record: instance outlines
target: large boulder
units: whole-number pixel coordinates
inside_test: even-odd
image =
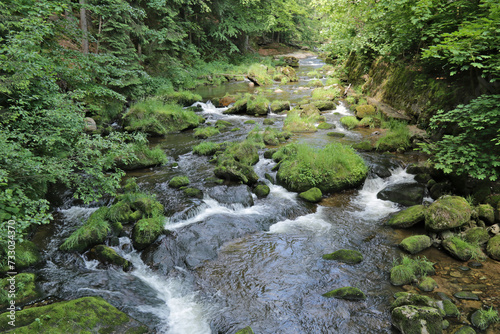
[[[424,333],[433,334],[438,334],[442,333],[442,323],[443,319],[439,310],[435,308],[423,306],[405,305],[394,309],[391,313],[392,322],[394,326],[404,334],[420,334]]]
[[[500,261],[500,234],[499,234],[489,240],[487,244],[487,254],[492,258],[496,260]]]
[[[482,255],[481,250],[476,246],[468,243],[455,236],[444,240],[443,239],[442,246],[450,255],[459,260],[463,261],[467,261],[474,257],[478,257]]]
[[[491,205],[487,204],[481,204],[476,208],[478,217],[479,218],[489,225],[493,225],[495,222],[495,214],[494,209]]]
[[[376,116],[377,114],[377,112],[374,106],[370,105],[360,105],[356,107],[356,116],[361,119],[365,118],[366,117]]]
[[[382,190],[377,194],[377,198],[384,200],[389,200],[396,203],[406,206],[418,205],[422,203],[425,191],[425,187],[417,183],[402,183],[400,184],[394,184],[387,187]]]
[[[254,205],[251,189],[247,185],[231,186],[224,186],[216,186],[209,189],[206,192],[210,197],[214,199],[223,204],[240,204],[245,207],[249,207]]]
[[[428,230],[435,231],[437,232],[459,227],[469,222],[471,215],[471,208],[468,202],[463,197],[455,196],[443,196],[430,205],[425,212],[425,225]]]
[[[408,228],[420,222],[424,222],[425,218],[425,207],[422,205],[415,205],[397,213],[390,218],[386,223],[386,225],[395,228]]]
[[[100,297],[84,297],[73,300],[54,303],[44,306],[27,308],[16,312],[15,328],[9,324],[9,318],[5,316],[1,317],[0,322],[0,332],[12,331],[18,333],[112,333],[137,334],[150,333],[150,330],[144,325],[126,315]]]

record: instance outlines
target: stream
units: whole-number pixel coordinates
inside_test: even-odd
[[[139,188],[156,193],[157,198],[165,207],[168,218],[165,228],[170,232],[144,251],[136,252],[128,238],[123,237],[113,246],[120,255],[133,263],[134,269],[129,272],[110,267],[106,268],[84,256],[59,252],[57,247],[97,208],[76,205],[69,200],[57,210],[55,223],[41,230],[34,240],[43,250],[48,263],[37,271],[42,289],[47,295],[67,299],[98,295],[158,333],[180,334],[233,333],[249,325],[257,333],[392,333],[389,305],[394,292],[399,290],[391,286],[388,279],[393,260],[399,257],[396,231],[383,226],[383,221],[392,213],[399,211],[402,207],[394,203],[377,199],[376,194],[388,185],[415,182],[403,167],[417,158],[414,153],[400,155],[369,153],[361,154],[369,166],[387,169],[392,176],[381,178],[372,172],[361,188],[331,195],[316,205],[304,202],[297,195],[265,179],[264,174],[276,175],[271,169],[276,164],[260,152],[260,161],[253,168],[271,190],[268,197],[260,199],[250,193],[246,185],[217,185],[206,181],[213,173],[214,167],[207,157],[194,155],[191,150],[200,140],[194,138],[192,131],[185,131],[154,140],[168,153],[169,163],[163,166],[129,172],[126,177],[136,177]],[[221,87],[202,87],[197,91],[204,99],[196,104],[202,108],[201,113],[210,124],[220,119],[231,122],[237,131],[223,130],[209,141],[240,141],[257,125],[262,126],[263,118],[241,115],[224,115],[225,108],[216,108],[210,101],[227,93],[254,92],[263,88],[249,87],[248,81],[229,82]],[[325,65],[318,57],[310,56],[300,60],[299,82],[275,85],[263,92],[271,99],[289,100],[293,104],[310,96],[312,89],[303,89],[309,80],[307,73]],[[345,130],[338,119],[354,113],[341,103],[336,110],[324,112],[328,122],[336,125],[336,131],[345,133],[344,143],[360,142],[369,132]],[[360,264],[352,265],[322,259],[322,255],[343,248],[359,250],[365,258]],[[323,293],[344,286],[358,287],[366,293],[368,299],[356,302],[322,297]],[[190,186],[201,189],[205,196],[200,199],[187,198],[181,191],[167,187],[169,180],[177,175],[187,175],[191,182]],[[327,136],[328,129],[313,133],[295,134],[289,141],[297,141],[320,147],[338,139]],[[276,128],[281,130],[285,116],[270,114]],[[257,124],[245,124],[250,118]],[[273,93],[278,87],[285,92]]]

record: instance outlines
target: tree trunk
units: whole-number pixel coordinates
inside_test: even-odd
[[[95,53],[98,54],[99,52],[100,39],[101,35],[102,25],[102,15],[101,17],[100,15],[99,20],[98,34],[97,37],[96,49]]]
[[[85,5],[85,0],[79,0],[80,6],[81,4],[80,11],[80,19],[81,29],[83,34],[82,43],[82,51],[85,55],[89,53],[88,27],[87,22],[87,21]]]

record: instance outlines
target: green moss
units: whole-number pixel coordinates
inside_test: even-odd
[[[242,329],[237,331],[235,334],[254,334],[254,333],[251,327],[249,326],[247,327],[246,327]]]
[[[482,259],[482,252],[478,246],[477,243],[473,244],[466,241],[456,236],[447,239],[442,242],[443,248],[447,251],[454,257],[458,259],[463,261],[467,261],[471,259],[480,260]]]
[[[430,205],[425,212],[425,222],[426,228],[432,231],[441,231],[463,226],[470,221],[471,213],[471,208],[468,202],[463,197],[455,196],[443,196]]]
[[[200,117],[193,112],[184,110],[181,106],[173,104],[165,104],[158,100],[150,99],[132,105],[127,113],[123,117],[125,131],[139,131],[154,135],[163,135],[177,131],[195,127],[200,123]]]
[[[359,263],[363,260],[363,256],[359,251],[353,250],[342,249],[329,254],[325,254],[321,257],[326,260],[334,260],[350,264],[355,264]]]
[[[386,223],[386,225],[395,228],[407,228],[425,220],[425,207],[422,205],[416,205],[399,212],[391,217]]]
[[[490,238],[488,231],[484,228],[480,227],[475,227],[469,229],[465,232],[464,239],[467,242],[471,244],[482,245],[486,243]]]
[[[287,115],[283,126],[283,130],[293,132],[313,132],[317,131],[317,130],[314,124],[315,120],[315,116],[309,116],[301,117],[297,111],[290,111]]]
[[[218,144],[214,142],[203,142],[193,147],[193,153],[200,155],[204,155],[206,156],[215,154],[219,149],[219,144]]]
[[[340,97],[341,93],[340,89],[337,87],[332,87],[328,88],[327,87],[323,88],[317,88],[313,90],[312,95],[312,99],[317,100],[333,100],[339,97]]]
[[[345,137],[345,134],[344,133],[334,132],[328,132],[327,135],[333,137],[341,138]]]
[[[273,119],[267,118],[265,120],[264,118],[263,125],[272,125],[276,122]]]
[[[435,280],[433,278],[429,277],[424,277],[422,281],[418,284],[418,288],[421,290],[425,292],[430,292],[434,290],[437,286],[437,284]]]
[[[201,95],[188,91],[182,90],[178,91],[168,90],[159,91],[155,97],[163,102],[167,102],[181,105],[186,106],[190,106],[196,102],[202,101]]]
[[[362,183],[367,175],[368,169],[363,159],[350,147],[337,143],[332,143],[321,149],[315,149],[304,144],[292,144],[294,149],[282,148],[272,157],[278,156],[283,150],[287,150],[291,153],[283,159],[277,175],[277,181],[291,191],[302,192],[314,187],[318,188],[324,193],[339,191],[350,188],[356,187]]]
[[[406,266],[402,265],[397,265],[391,269],[390,276],[390,280],[392,285],[398,286],[410,284],[416,279],[416,277],[411,267]]]
[[[460,292],[456,292],[453,296],[458,299],[471,300],[480,300],[478,295],[475,294],[469,291],[458,291]]]
[[[393,124],[389,130],[381,137],[376,142],[375,146],[378,151],[404,151],[411,147],[411,143],[410,141],[411,135],[408,127],[405,123],[399,122]]]
[[[442,316],[438,309],[431,307],[423,306],[406,305],[396,308],[391,312],[392,324],[403,333],[410,334],[433,333],[442,333]]]
[[[266,185],[258,185],[253,191],[257,196],[258,198],[262,198],[267,197],[270,192],[270,188]]]
[[[104,243],[111,229],[109,222],[106,220],[109,209],[106,207],[102,207],[93,212],[86,222],[68,237],[60,247],[61,250],[66,251],[75,251],[82,252],[95,245]]]
[[[183,189],[183,191],[188,197],[192,197],[201,198],[203,197],[203,193],[200,189],[194,188],[187,188]]]
[[[152,243],[164,232],[164,228],[165,222],[163,216],[159,216],[155,217],[149,218],[139,220],[135,225],[132,234],[132,238],[135,249],[141,250],[148,246],[148,245]]]
[[[16,261],[16,269],[19,270],[35,265],[43,260],[41,256],[38,248],[32,241],[24,240],[16,245],[16,255],[15,253]]]
[[[0,280],[0,310],[8,307],[12,298],[9,298],[10,290],[12,281],[14,282],[15,288],[15,302],[17,306],[19,306],[32,300],[39,298],[40,294],[36,288],[35,281],[35,274],[29,273],[21,273],[16,275],[9,281],[10,277],[7,277]]]
[[[103,245],[97,245],[90,250],[90,256],[100,261],[101,263],[115,265],[120,267],[126,271],[130,269],[132,265],[129,261],[119,256],[115,250],[107,246]]]
[[[358,105],[356,108],[356,116],[361,119],[371,116],[376,116],[377,114],[375,107],[371,105]]]
[[[317,127],[319,129],[325,130],[334,128],[335,126],[332,124],[324,122],[320,123]]]
[[[159,147],[151,148],[145,143],[137,143],[131,144],[132,156],[123,156],[120,152],[115,158],[116,166],[124,170],[131,170],[149,167],[153,166],[162,165],[168,162],[167,156],[163,149]]]
[[[487,244],[487,252],[490,257],[498,261],[500,261],[500,234],[499,234],[490,239]]]
[[[431,238],[426,235],[418,235],[414,236],[411,236],[406,238],[400,243],[400,247],[411,254],[415,254],[431,246]]]
[[[321,201],[322,195],[322,193],[320,189],[315,187],[299,194],[299,197],[309,202],[316,203],[320,201]]]
[[[251,96],[253,97],[249,99],[247,103],[247,109],[246,113],[250,115],[258,115],[260,116],[265,115],[268,113],[270,104],[269,100],[262,96]]]
[[[359,124],[359,120],[354,116],[345,116],[341,118],[340,121],[347,129],[354,129]]]
[[[130,205],[133,210],[139,210],[142,214],[143,217],[151,217],[161,215],[163,214],[164,208],[162,204],[157,201],[155,195],[144,193],[138,193],[133,193],[127,194],[121,199],[131,204]]]
[[[495,214],[494,209],[491,205],[487,204],[482,204],[477,206],[477,213],[479,218],[485,221],[485,222],[489,224],[493,224],[495,221]]]
[[[254,124],[257,122],[254,120],[248,120],[243,123],[245,124]]]
[[[500,322],[500,319],[497,311],[491,307],[487,310],[478,310],[472,314],[471,319],[472,324],[477,328],[481,330],[486,330],[491,324],[495,323]]]
[[[178,188],[189,185],[190,183],[189,178],[186,176],[176,176],[171,179],[169,183],[169,187],[176,188]]]
[[[456,318],[460,317],[460,312],[456,305],[450,300],[444,300],[442,301],[443,305],[443,310],[445,314],[445,317],[456,317]]]
[[[320,80],[315,79],[310,81],[309,81],[307,85],[310,87],[323,87],[324,85],[322,81]]]
[[[54,303],[46,306],[29,308],[16,312],[15,333],[26,334],[38,333],[42,334],[46,333],[55,334],[80,333],[109,333],[113,332],[117,333],[130,334],[148,333],[150,329],[129,317],[99,297],[85,297],[71,301]],[[12,330],[12,326],[8,324],[10,318],[4,317],[0,317],[0,331],[5,331]]]
[[[230,145],[223,154],[228,155],[238,162],[249,166],[254,165],[259,161],[259,157],[258,150],[259,145],[255,142],[251,140],[245,140],[245,141],[231,145]]]
[[[219,134],[220,132],[218,128],[207,126],[209,127],[204,127],[196,128],[194,132],[194,137],[201,139],[205,139],[212,136]]]
[[[357,143],[353,145],[353,148],[359,151],[372,151],[374,148],[370,141],[364,141]]]
[[[279,113],[281,112],[290,110],[290,102],[288,101],[275,100],[271,103],[270,108],[273,113]]]
[[[335,297],[333,298],[352,300],[365,300],[366,296],[360,289],[352,287],[342,287],[344,288],[339,288],[323,294],[324,297],[330,298]]]
[[[133,221],[133,212],[131,209],[130,204],[123,201],[118,201],[118,202],[110,207],[106,215],[106,217],[109,221],[113,222],[117,222],[126,223]]]
[[[217,120],[215,124],[215,128],[216,127],[220,129],[225,129],[225,128],[233,126],[232,123],[231,123],[227,121],[221,120]]]
[[[436,308],[439,307],[435,300],[427,296],[414,293],[405,293],[404,295],[400,296],[391,304],[390,309],[391,311],[398,307],[407,305],[420,306]]]
[[[404,255],[399,264],[395,265],[391,270],[390,277],[391,284],[398,286],[403,285],[410,284],[418,277],[435,274],[435,270],[432,262],[428,261],[425,257],[413,259]]]
[[[267,66],[260,64],[253,64],[249,67],[247,75],[254,82],[258,85],[269,85],[273,83],[273,73],[269,73],[268,68]]]
[[[336,109],[336,105],[334,101],[326,100],[319,100],[317,101],[313,101],[312,103],[317,109],[321,111],[328,110],[332,110]]]

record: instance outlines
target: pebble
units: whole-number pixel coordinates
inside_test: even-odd
[[[462,277],[462,274],[457,271],[454,271],[450,272],[450,275],[451,277],[460,278]]]
[[[462,291],[454,294],[455,297],[459,299],[474,300],[479,300],[479,297],[475,294],[471,292],[466,291]]]
[[[463,271],[467,271],[472,270],[468,267],[464,266],[460,266],[459,269]]]
[[[468,263],[468,266],[472,268],[479,268],[483,267],[483,264],[477,261],[472,261]]]

